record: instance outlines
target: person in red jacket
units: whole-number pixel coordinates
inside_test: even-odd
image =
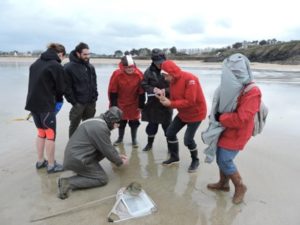
[[[171,165],[179,162],[179,148],[177,134],[186,124],[187,128],[184,137],[184,143],[188,148],[191,155],[192,161],[187,172],[195,172],[199,165],[197,145],[194,139],[195,134],[202,120],[205,119],[207,111],[205,98],[198,78],[194,75],[188,72],[182,71],[172,60],[167,60],[162,63],[161,68],[166,80],[170,82],[170,98],[165,97],[164,92],[157,92],[156,95],[164,106],[177,109],[178,113],[168,128],[166,134],[168,145],[168,150],[170,154],[170,158],[162,163],[164,165]]]
[[[261,101],[261,92],[257,86],[246,92],[243,91],[249,84],[253,83],[253,77],[250,68],[250,62],[244,55],[237,53],[225,59],[223,63],[223,69],[221,77],[221,84],[218,90],[219,94],[216,96],[218,99],[217,107],[211,110],[215,112],[214,119],[220,123],[225,129],[218,138],[216,154],[216,160],[219,168],[220,178],[219,182],[206,185],[208,189],[220,191],[229,191],[229,179],[232,181],[235,187],[235,192],[233,198],[233,203],[238,204],[242,202],[247,189],[247,187],[243,184],[242,179],[233,161],[239,152],[243,149],[250,138],[251,138],[254,126],[254,119],[256,112],[258,112]]]
[[[140,124],[139,119],[140,119],[141,111],[144,105],[145,98],[144,91],[141,86],[141,82],[143,79],[143,74],[136,66],[133,60],[132,56],[127,54],[122,58],[118,69],[114,71],[110,79],[108,91],[110,106],[116,106],[120,108],[123,112],[122,121],[121,119],[119,130],[119,137],[114,143],[115,147],[123,143],[123,139],[127,122],[131,129],[132,145],[137,149],[138,145],[136,138],[137,138],[137,131]]]

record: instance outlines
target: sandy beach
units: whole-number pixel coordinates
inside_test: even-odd
[[[193,174],[186,173],[190,162],[190,157],[187,149],[183,144],[183,130],[178,135],[180,146],[180,166],[165,167],[160,163],[167,158],[167,148],[166,141],[161,128],[155,140],[153,150],[149,152],[141,151],[147,140],[145,132],[146,123],[142,122],[138,135],[140,147],[136,149],[132,148],[130,141],[130,129],[126,128],[124,143],[118,150],[128,156],[130,160],[128,166],[116,169],[106,160],[101,162],[109,178],[109,184],[103,187],[72,192],[69,198],[65,200],[61,200],[56,197],[57,191],[56,181],[59,176],[67,176],[68,172],[48,175],[45,169],[36,171],[35,167],[36,153],[34,140],[36,135],[34,124],[30,121],[13,121],[15,115],[26,116],[26,112],[4,112],[5,118],[0,124],[2,130],[0,158],[0,224],[7,225],[27,225],[31,224],[44,225],[97,225],[108,224],[107,217],[115,202],[115,198],[105,198],[115,195],[120,188],[126,186],[133,181],[138,181],[157,205],[158,211],[151,215],[119,223],[126,225],[159,225],[295,225],[300,224],[300,196],[298,192],[299,187],[300,155],[299,151],[300,139],[299,105],[300,89],[299,80],[300,65],[294,66],[270,64],[251,63],[253,70],[271,71],[261,84],[265,100],[270,110],[267,124],[262,134],[252,138],[244,150],[237,156],[236,163],[248,188],[244,203],[235,206],[231,201],[234,191],[233,184],[229,193],[220,193],[209,191],[206,187],[207,183],[215,182],[218,178],[218,169],[215,162],[210,164],[204,163],[204,156],[202,152],[205,147],[201,139],[201,132],[207,128],[207,118],[201,125],[196,135],[200,158],[200,166],[198,171]],[[66,103],[57,117],[57,123],[56,160],[62,163],[65,146],[68,140],[68,114],[71,106]],[[205,63],[197,61],[179,61],[178,65],[198,68],[221,69],[221,63]],[[71,208],[83,205],[89,202],[104,199],[104,200],[79,210],[36,222],[31,221],[49,216]],[[287,72],[283,81],[288,83],[280,84],[270,82],[272,71]],[[33,62],[35,58],[15,58],[0,58],[0,63],[10,62],[27,63]],[[104,59],[92,59],[92,63],[117,64],[120,60]],[[23,99],[8,99],[7,102],[13,104],[13,100],[23,108]],[[148,65],[150,61],[146,60],[137,60],[137,65]],[[97,104],[97,113],[103,112],[106,106]],[[292,84],[288,82],[291,76],[297,76],[297,81]],[[112,133],[112,140],[116,140],[117,132],[115,129]],[[208,107],[212,97],[208,96]],[[2,99],[6,93],[1,92]]]

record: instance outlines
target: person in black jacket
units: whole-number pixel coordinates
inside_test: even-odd
[[[148,136],[148,144],[144,147],[143,151],[148,151],[152,149],[152,147],[156,133],[157,133],[159,124],[161,125],[165,133],[172,120],[172,109],[164,106],[160,103],[159,99],[156,98],[155,95],[159,89],[165,92],[166,96],[169,96],[169,83],[165,80],[163,74],[162,76],[160,67],[162,63],[166,60],[165,54],[159,49],[153,49],[151,57],[152,62],[149,68],[145,71],[143,81],[140,83],[147,94],[147,102],[142,112],[142,121],[147,121],[149,122],[146,128],[146,132]]]
[[[89,46],[85,43],[80,42],[70,54],[69,57],[70,62],[65,65],[64,67],[66,74],[67,90],[65,96],[68,102],[70,102],[73,106],[70,111],[69,117],[70,121],[69,132],[69,136],[70,138],[82,120],[94,117],[96,110],[96,103],[98,95],[97,86],[97,78],[94,66],[89,62],[90,56],[89,50]]]
[[[60,64],[66,53],[64,45],[53,43],[49,45],[47,50],[41,54],[40,58],[35,61],[30,67],[28,91],[25,109],[31,112],[36,126],[38,130],[37,145],[38,160],[36,164],[36,168],[39,169],[47,167],[47,173],[53,173],[63,171],[63,166],[55,162],[55,148],[56,126],[56,114],[59,110],[62,104],[65,87],[64,76],[64,71],[62,65]],[[44,157],[44,151],[46,151],[47,161]]]

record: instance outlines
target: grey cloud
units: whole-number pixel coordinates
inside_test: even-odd
[[[196,19],[190,18],[192,19],[187,19],[180,22],[172,26],[173,29],[179,33],[186,34],[201,34],[203,33],[205,29],[205,25],[203,21],[200,19]]]
[[[110,36],[110,35],[119,37],[123,37],[123,38],[127,37],[131,38],[133,37],[137,37],[145,35],[159,35],[160,33],[158,29],[154,27],[149,26],[145,26],[134,24],[126,24],[118,22],[113,22],[115,23],[110,23],[106,25],[105,29],[101,32],[102,34]]]
[[[220,19],[222,20],[218,20],[216,24],[218,25],[216,26],[219,26],[223,28],[229,28],[233,25],[232,24],[231,20],[227,19]]]

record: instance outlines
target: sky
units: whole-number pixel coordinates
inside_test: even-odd
[[[101,54],[112,54],[117,50],[123,51],[144,48],[170,48],[174,46],[178,49],[204,48],[218,48],[230,46],[236,42],[273,39],[280,41],[300,40],[300,29],[299,8],[296,0],[273,1],[275,0],[253,0],[249,1],[239,0],[164,0],[37,0],[0,0],[0,51],[26,51],[45,50],[48,43],[55,42],[63,44],[69,53],[80,41],[88,44],[91,52]]]

